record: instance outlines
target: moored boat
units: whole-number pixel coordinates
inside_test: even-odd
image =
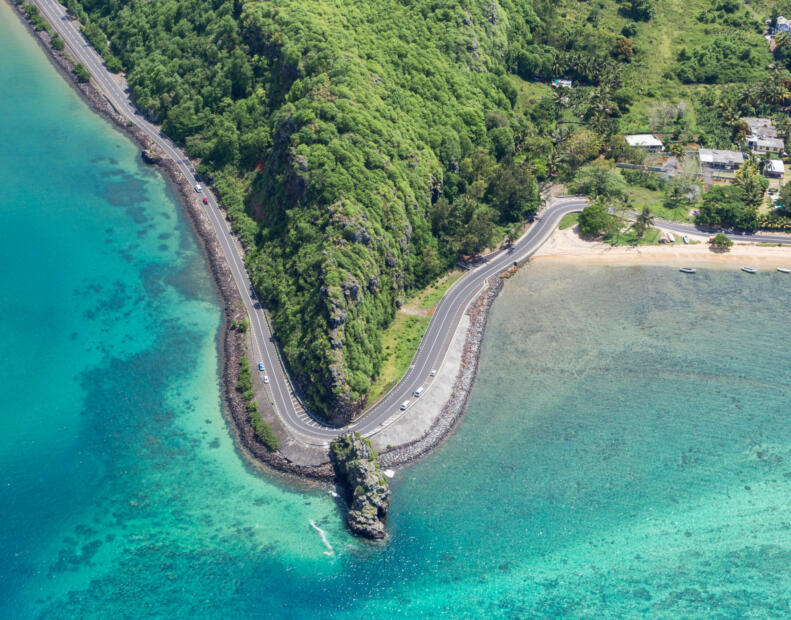
[[[742,266],[741,269],[744,272],[753,274],[757,272],[756,269],[750,267],[744,266]]]
[[[696,269],[695,268],[687,267],[681,267],[679,270],[680,272],[685,273],[692,274],[696,273]]]
[[[791,273],[791,269],[784,268],[780,267],[778,267],[777,270],[779,272],[789,274],[787,273]]]

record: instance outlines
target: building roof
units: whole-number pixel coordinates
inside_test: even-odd
[[[559,86],[561,87],[572,88],[572,81],[567,79],[554,79],[552,82],[553,87],[557,87]]]
[[[740,120],[744,122],[752,129],[760,127],[772,127],[773,123],[771,119],[767,118],[757,117],[742,117]]]
[[[784,174],[784,163],[780,160],[770,160],[766,162],[765,171],[769,173],[774,173],[782,175]]]
[[[744,117],[740,119],[749,126],[749,134],[761,138],[777,138],[777,129],[773,126],[773,122],[770,118],[748,117]]]
[[[703,164],[721,164],[725,165],[730,164],[742,165],[744,162],[744,157],[742,152],[733,150],[701,149],[698,151],[700,162]]]
[[[663,145],[662,141],[650,134],[637,134],[633,135],[627,135],[623,137],[630,146],[637,147],[662,147]]]
[[[748,140],[755,144],[754,148],[758,149],[760,147],[770,150],[777,150],[780,152],[784,151],[785,144],[783,139],[777,138],[772,138],[752,137],[752,139],[748,136]]]

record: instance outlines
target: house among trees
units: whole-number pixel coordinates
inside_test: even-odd
[[[768,160],[764,168],[764,175],[769,178],[782,178],[784,175],[784,163],[780,160]]]
[[[783,16],[778,16],[776,20],[776,24],[773,29],[771,23],[772,20],[766,20],[767,30],[773,33],[785,32],[791,34],[791,21]]]
[[[571,89],[572,87],[572,81],[567,79],[553,79],[552,84],[553,87],[557,88],[559,87]]]
[[[732,171],[736,170],[744,164],[744,157],[742,152],[733,150],[701,149],[698,152],[701,167],[713,169]]]
[[[745,117],[740,120],[745,123],[749,128],[748,133],[745,139],[745,144],[753,153],[760,154],[766,153],[783,154],[785,150],[784,140],[778,137],[777,129],[773,125],[772,120],[767,118]]]
[[[663,142],[651,134],[636,134],[634,135],[625,135],[624,137],[629,146],[646,150],[650,152],[661,152],[663,148]]]

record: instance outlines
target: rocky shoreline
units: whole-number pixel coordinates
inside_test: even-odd
[[[470,321],[462,353],[461,364],[455,380],[452,394],[427,432],[420,438],[387,451],[380,455],[380,465],[388,468],[402,466],[414,462],[427,455],[448,438],[463,415],[477,374],[481,346],[484,336],[490,307],[498,295],[504,283],[501,277],[495,276],[487,281],[484,290],[471,304],[467,311]]]
[[[58,70],[94,111],[110,121],[140,147],[142,159],[148,164],[158,167],[176,192],[204,252],[223,307],[223,319],[218,346],[220,355],[223,414],[228,421],[240,453],[252,466],[262,466],[302,480],[331,484],[336,479],[328,450],[328,461],[320,465],[304,466],[291,461],[278,452],[272,452],[257,439],[249,422],[245,404],[236,389],[241,362],[246,352],[246,334],[234,327],[247,318],[244,306],[206,211],[193,190],[191,181],[181,173],[175,163],[162,152],[139,128],[129,122],[91,83],[79,83],[73,72],[74,65],[68,57],[52,48],[49,34],[32,28],[20,5],[8,1]],[[426,434],[419,439],[393,448],[379,455],[379,463],[384,467],[402,466],[422,458],[447,438],[463,415],[477,373],[479,353],[490,307],[503,285],[502,279],[496,276],[487,282],[485,289],[473,302],[467,312],[471,319],[462,354],[462,362],[455,380],[453,392]]]

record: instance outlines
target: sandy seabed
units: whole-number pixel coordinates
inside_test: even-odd
[[[696,267],[701,265],[712,266],[720,265],[724,267],[732,265],[771,268],[783,267],[791,269],[791,246],[766,246],[749,243],[735,242],[731,250],[723,252],[711,250],[707,242],[708,236],[690,235],[690,244],[677,243],[673,244],[633,246],[612,246],[604,242],[583,240],[579,236],[576,227],[563,230],[556,230],[553,235],[531,259],[535,261],[550,261],[591,264],[634,265],[671,265]]]

